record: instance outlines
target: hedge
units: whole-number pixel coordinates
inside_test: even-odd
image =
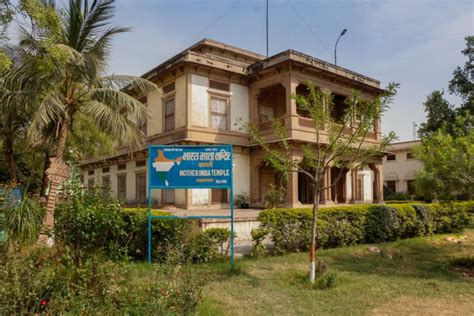
[[[317,235],[316,240],[318,248],[329,248],[352,245],[362,243],[375,243],[422,236],[433,234],[458,232],[474,222],[474,202],[466,202],[442,204],[415,204],[365,205],[341,206],[322,208],[318,212]],[[279,253],[298,251],[306,251],[309,247],[312,212],[309,208],[286,209],[281,208],[263,211],[259,214],[260,228],[268,233],[274,244],[273,251]]]
[[[78,265],[99,254],[103,254],[110,258],[114,259],[126,256],[135,260],[146,260],[148,243],[148,213],[146,209],[123,209],[118,202],[112,199],[104,199],[101,191],[86,193],[80,191],[56,206],[56,215],[55,234],[57,241],[69,250],[74,261]],[[183,263],[192,262],[208,262],[224,256],[223,251],[219,252],[219,248],[230,238],[230,230],[218,228],[202,231],[197,220],[169,218],[171,219],[153,219],[152,224],[152,258],[159,261],[175,260]],[[170,215],[169,213],[153,210],[152,215]]]

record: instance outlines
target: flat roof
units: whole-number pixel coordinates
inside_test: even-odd
[[[153,68],[142,75],[142,77],[147,78],[155,74],[161,73],[176,63],[181,61],[189,52],[198,50],[202,47],[209,47],[223,50],[252,60],[248,65],[248,70],[256,72],[264,68],[268,68],[281,62],[288,60],[299,62],[323,71],[327,72],[377,88],[380,86],[380,81],[370,77],[351,70],[328,62],[306,54],[290,49],[268,57],[251,51],[210,39],[204,38]]]

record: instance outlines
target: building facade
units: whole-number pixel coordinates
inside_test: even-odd
[[[296,107],[295,101],[289,97],[294,93],[303,93],[307,90],[304,83],[311,81],[319,88],[334,95],[334,116],[343,114],[344,101],[354,88],[359,90],[363,98],[371,100],[382,92],[379,81],[292,50],[288,50],[268,58],[252,52],[210,40],[204,39],[143,75],[147,79],[158,85],[159,91],[140,97],[150,110],[151,116],[147,122],[137,122],[144,135],[144,146],[131,154],[125,146],[118,147],[116,156],[84,161],[81,166],[83,171],[84,185],[90,188],[98,184],[112,188],[112,192],[129,204],[146,204],[147,195],[147,144],[232,144],[234,148],[234,194],[248,193],[252,207],[263,206],[265,193],[278,182],[278,174],[263,164],[263,153],[249,141],[249,137],[241,125],[252,121],[271,142],[271,121],[278,119],[282,121],[295,148],[294,158],[303,159],[302,152],[297,149],[299,145],[314,142],[315,131],[308,115]],[[383,198],[383,174],[382,157],[370,162],[363,170],[342,170],[344,175],[341,181],[321,197],[323,203],[380,202]],[[187,190],[153,190],[151,198],[154,205],[172,204],[186,209],[216,207],[228,208],[229,194],[226,190],[191,189]],[[304,175],[293,173],[287,183],[285,205],[293,207],[311,203],[310,189]],[[380,120],[366,138],[366,143],[378,143],[381,138]],[[331,167],[326,173],[326,184],[334,181],[340,170]]]
[[[413,151],[413,147],[417,146],[421,144],[421,140],[417,140],[413,141],[397,142],[391,144],[388,150],[389,153],[383,158],[384,178],[384,185],[392,191],[392,192],[414,194],[414,187],[413,185],[417,171],[423,167],[422,162],[414,157]]]

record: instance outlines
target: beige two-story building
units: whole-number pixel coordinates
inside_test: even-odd
[[[388,154],[383,158],[384,174],[384,184],[392,192],[413,194],[415,193],[413,184],[416,176],[416,172],[422,168],[423,164],[420,160],[416,159],[413,153],[413,148],[421,144],[421,140],[416,140],[412,141],[408,141],[391,143],[388,149]]]
[[[263,206],[265,194],[272,185],[278,185],[278,174],[263,163],[263,155],[259,148],[249,141],[249,137],[241,127],[241,123],[254,122],[270,142],[272,121],[278,119],[282,121],[295,148],[294,157],[304,159],[298,145],[314,142],[315,134],[311,120],[305,112],[298,109],[294,100],[289,97],[293,93],[307,93],[305,82],[312,81],[320,88],[333,94],[335,103],[332,115],[336,117],[343,115],[345,98],[355,89],[361,91],[363,99],[371,99],[383,92],[379,81],[293,50],[288,50],[267,58],[259,54],[211,40],[204,39],[144,74],[143,77],[156,83],[160,90],[140,98],[150,108],[151,116],[147,122],[138,122],[144,135],[144,146],[131,154],[126,147],[119,147],[116,155],[83,162],[84,185],[91,187],[97,184],[110,187],[113,193],[129,204],[145,204],[147,197],[147,144],[232,144],[234,148],[234,193],[249,193],[252,207]],[[383,176],[382,157],[372,161],[362,170],[342,170],[343,176],[336,186],[326,192],[322,198],[323,203],[380,202],[383,197]],[[228,207],[229,193],[225,190],[190,189],[186,190],[153,190],[151,198],[154,205],[172,204],[185,208]],[[308,182],[302,174],[292,173],[286,188],[286,206],[298,206],[312,201]],[[366,137],[366,143],[378,143],[381,139],[380,120]],[[326,184],[333,183],[341,170],[334,167],[327,170],[325,180]]]

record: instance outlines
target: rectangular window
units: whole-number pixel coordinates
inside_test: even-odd
[[[164,86],[163,87],[163,93],[166,94],[171,92],[175,90],[175,82],[173,82],[168,84]]]
[[[119,170],[125,170],[126,168],[126,164],[119,164],[117,168]]]
[[[88,175],[94,175],[94,170],[88,170]]]
[[[397,192],[396,189],[396,181],[386,181],[386,185],[393,193]]]
[[[222,82],[214,80],[209,80],[209,87],[212,89],[220,90],[225,91],[230,91],[230,84],[225,82]]]
[[[146,160],[140,160],[135,162],[137,168],[138,167],[142,167],[146,166]]]
[[[175,127],[175,99],[170,99],[166,101],[165,102],[164,107],[165,111],[164,115],[165,121],[165,131],[170,131],[174,129]]]
[[[408,152],[406,155],[406,159],[414,159],[415,158],[413,153],[412,152]]]
[[[118,175],[117,178],[117,196],[121,201],[125,201],[126,199],[126,175]]]
[[[110,187],[110,176],[103,176],[102,179],[102,187],[105,189],[109,189]]]
[[[87,188],[89,192],[92,192],[94,188],[94,178],[90,178],[89,180],[88,178],[88,183]]]
[[[107,173],[111,170],[110,169],[109,167],[105,167],[103,168],[102,169],[102,173]]]
[[[388,154],[390,155],[387,155],[386,159],[388,160],[386,161],[395,161],[396,159],[396,155],[392,154]]]
[[[102,176],[102,188],[103,198],[106,199],[109,197],[110,189],[110,176]]]
[[[137,203],[142,203],[140,204],[146,203],[146,173],[139,173],[141,174],[136,174],[136,197]]]
[[[174,204],[175,202],[175,190],[173,189],[164,189],[163,192],[163,203],[166,204]]]
[[[228,130],[228,112],[227,99],[214,97],[211,97],[210,101],[211,105],[210,104],[211,118],[211,128],[215,128],[224,130]]]
[[[415,192],[414,184],[414,180],[408,180],[406,181],[407,187],[407,193],[411,195],[413,195]]]

